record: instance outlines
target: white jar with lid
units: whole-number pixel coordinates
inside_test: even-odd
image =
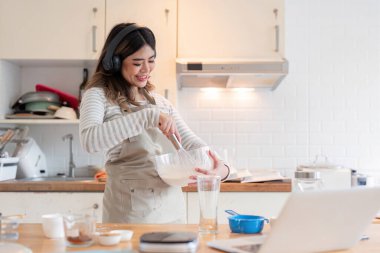
[[[316,171],[296,171],[294,177],[292,186],[292,190],[295,192],[301,192],[310,191],[321,190],[323,186],[322,181],[320,176],[320,172]]]
[[[323,189],[347,189],[351,188],[351,169],[343,166],[333,164],[329,162],[327,156],[317,155],[313,163],[301,165],[297,166],[297,171],[316,171],[320,173],[320,177],[323,182]]]

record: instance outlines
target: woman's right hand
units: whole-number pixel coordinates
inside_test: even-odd
[[[176,124],[173,118],[169,115],[162,112],[160,112],[159,118],[159,122],[158,126],[162,133],[168,137],[173,134],[177,137],[178,141],[181,142],[181,137],[176,126]]]

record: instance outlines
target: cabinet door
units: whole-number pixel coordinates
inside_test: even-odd
[[[102,203],[103,193],[80,193],[48,192],[44,193],[30,192],[2,192],[0,195],[1,211],[3,215],[25,214],[25,217],[22,222],[25,223],[37,223],[41,222],[41,214],[58,213],[64,214],[72,212],[73,213],[95,213],[99,223],[102,219]]]
[[[183,58],[249,58],[277,56],[276,47],[277,26],[278,24],[279,53],[283,51],[282,39],[283,37],[283,0],[182,0],[178,0],[178,57]]]
[[[95,59],[99,55],[104,39],[104,28],[105,0],[67,0],[63,1],[59,0],[2,0],[0,3],[0,58],[11,59]]]
[[[156,39],[156,48],[157,54],[155,70],[152,73],[151,81],[155,85],[158,92],[164,95],[166,89],[169,91],[168,97],[174,104],[175,100],[176,85],[175,72],[176,46],[176,0],[107,0],[106,7],[106,34],[107,36],[113,26],[119,23],[126,23],[130,22],[149,27],[155,35]]]

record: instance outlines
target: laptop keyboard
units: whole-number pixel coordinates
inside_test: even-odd
[[[234,246],[234,248],[244,251],[248,253],[257,253],[259,250],[261,246],[261,244],[247,244],[249,245]]]

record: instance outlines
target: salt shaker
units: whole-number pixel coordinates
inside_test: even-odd
[[[296,170],[295,175],[293,182],[293,191],[298,192],[313,191],[322,189],[322,183],[319,171],[297,171]]]

